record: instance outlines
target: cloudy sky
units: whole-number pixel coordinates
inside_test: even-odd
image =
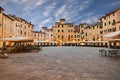
[[[41,26],[43,26],[50,27],[54,25],[57,20],[58,22],[60,18],[66,18],[67,22],[75,22],[73,23],[78,24],[84,22],[91,23],[95,23],[98,19],[99,18],[107,13],[108,13],[118,8],[120,8],[120,0],[0,0],[0,6],[4,8],[6,14],[12,14],[17,15],[17,16],[25,19],[31,22],[35,25],[35,30],[40,30]]]

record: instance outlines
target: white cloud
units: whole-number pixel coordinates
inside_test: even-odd
[[[47,18],[49,19],[46,19],[39,24],[39,28],[40,28],[48,23],[52,22],[52,18]]]
[[[60,16],[66,8],[68,6],[65,4],[63,5],[59,8],[55,14],[55,16],[56,18]]]
[[[22,3],[29,2],[29,0],[11,0],[12,2],[17,3]]]
[[[6,0],[2,1],[0,0],[0,4],[2,6],[7,4],[8,2],[9,4],[9,0]]]
[[[98,20],[101,15],[93,15],[95,16],[87,17],[83,20],[80,22],[83,23],[85,22],[91,24],[98,22]]]
[[[109,4],[111,6],[120,5],[120,1],[118,2],[116,2]]]
[[[29,11],[34,9],[38,7],[39,6],[43,5],[47,0],[32,0],[34,1],[29,1],[26,5],[25,3],[24,10],[25,11]]]
[[[80,8],[78,9],[83,10],[88,7],[91,1],[90,0],[86,0],[82,2],[81,1]]]
[[[34,9],[38,7],[39,6],[43,5],[47,0],[11,0],[13,3],[22,5],[23,8],[24,6],[23,11],[29,11]],[[11,1],[9,1],[9,2],[10,2]],[[8,1],[8,0],[7,0],[7,1]]]
[[[52,12],[55,7],[57,3],[55,2],[51,4],[52,5],[47,6],[45,12],[42,14],[45,16],[49,16],[50,12]]]
[[[44,0],[37,0],[35,3],[35,5],[36,7],[41,5],[47,1]]]
[[[81,0],[78,2],[75,0],[68,0],[68,2],[63,4],[60,8],[59,6],[59,8],[56,12],[54,16],[56,18],[65,18],[70,21],[73,20],[77,20],[75,19],[79,17],[76,15],[80,15],[80,12],[84,10],[86,8],[91,4],[92,0],[83,0],[85,1]],[[88,14],[90,15],[94,14],[92,13]],[[76,16],[77,16],[77,17],[76,18]]]

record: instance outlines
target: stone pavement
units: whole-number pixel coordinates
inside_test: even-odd
[[[98,51],[101,48],[85,47],[45,47],[38,53],[23,53],[9,54],[9,58],[5,59],[0,58],[0,80],[120,80],[120,57],[103,57],[99,56]]]

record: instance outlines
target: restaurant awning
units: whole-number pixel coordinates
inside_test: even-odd
[[[33,41],[33,38],[31,37],[12,37],[8,38],[0,38],[0,41],[5,42],[9,41],[10,42],[29,42]]]
[[[34,43],[59,43],[55,41],[49,41],[51,42],[45,41],[34,41]]]
[[[86,41],[89,43],[107,43],[109,41]]]
[[[120,39],[112,39],[114,40],[109,40],[109,42],[120,42]]]
[[[109,34],[104,35],[105,38],[120,38],[120,31],[115,31],[117,32],[113,32]]]

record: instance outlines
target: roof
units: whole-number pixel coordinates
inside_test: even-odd
[[[119,37],[120,39],[120,31],[118,31],[108,34],[104,35],[104,37],[109,38],[115,38]]]
[[[1,7],[0,5],[0,9],[5,10]]]
[[[68,25],[73,25],[75,23],[64,23]]]
[[[3,15],[14,21],[14,20],[15,19],[10,16],[4,13],[3,14]]]
[[[47,29],[47,27],[46,27],[42,27],[40,28]]]
[[[62,24],[60,22],[56,22],[55,24]]]
[[[103,16],[100,18],[98,19],[101,19],[117,11],[120,10],[120,8],[119,8],[115,10],[109,13],[108,13],[104,16]]]
[[[37,31],[33,31],[33,33],[45,34],[47,34],[45,32]]]
[[[35,26],[30,22],[29,22],[26,20],[22,18],[18,17],[15,15],[13,15],[9,14],[9,16],[19,21],[24,21],[24,22],[29,24],[33,26]]]

